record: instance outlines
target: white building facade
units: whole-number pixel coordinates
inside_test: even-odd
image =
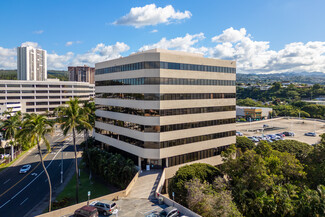
[[[17,47],[17,76],[18,80],[26,80],[43,81],[47,80],[47,52],[44,50],[27,46],[25,47]]]
[[[66,104],[64,103],[70,99],[68,98],[74,98],[78,97],[80,101],[84,101],[89,100],[94,97],[94,90],[95,92],[94,84],[90,84],[85,82],[75,82],[61,81],[54,79],[55,80],[39,81],[33,81],[11,80],[0,80],[0,111],[1,115],[6,109],[12,108],[13,112],[20,111],[23,113],[43,113],[47,111],[53,111],[57,107]]]
[[[178,168],[186,164],[198,162],[208,163],[212,165],[217,165],[222,163],[220,155],[223,150],[236,141],[235,135],[236,101],[236,62],[205,58],[199,54],[191,54],[183,52],[155,49],[130,55],[128,57],[97,63],[95,76],[96,94],[95,101],[97,108],[94,138],[109,149],[120,151],[138,161],[138,165],[144,169],[147,164],[151,167],[166,168],[166,179],[171,178]]]

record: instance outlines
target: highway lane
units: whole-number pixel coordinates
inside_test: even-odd
[[[5,176],[1,175],[0,180],[0,185],[2,182],[5,186],[1,186],[0,195],[0,216],[23,216],[33,208],[38,205],[39,201],[40,203],[48,193],[49,189],[46,176],[41,165],[40,164],[36,167],[40,160],[36,150],[33,150],[20,164],[20,165],[9,169],[13,171],[6,171]],[[53,148],[51,153],[46,153],[46,148],[44,151],[45,157],[44,161],[51,179],[53,192],[56,187],[60,185],[61,181],[61,150],[63,153],[64,174],[67,173],[68,169],[73,169],[72,165],[74,162],[74,155],[72,143],[72,138],[66,138],[58,133],[55,134],[51,141],[52,144],[57,143]],[[32,164],[32,168],[30,173],[25,175],[19,174],[20,166],[28,163]],[[83,141],[83,135],[78,135],[77,140],[78,144]],[[65,143],[61,141],[65,139]]]

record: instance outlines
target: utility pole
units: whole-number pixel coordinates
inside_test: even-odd
[[[61,185],[63,182],[63,148],[61,151]]]

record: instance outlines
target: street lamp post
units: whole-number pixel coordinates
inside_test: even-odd
[[[63,150],[61,150],[61,185],[63,182]]]

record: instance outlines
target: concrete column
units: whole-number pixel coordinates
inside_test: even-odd
[[[138,156],[138,165],[141,171],[141,157]]]
[[[166,158],[166,167],[170,167],[168,165],[168,158]]]

